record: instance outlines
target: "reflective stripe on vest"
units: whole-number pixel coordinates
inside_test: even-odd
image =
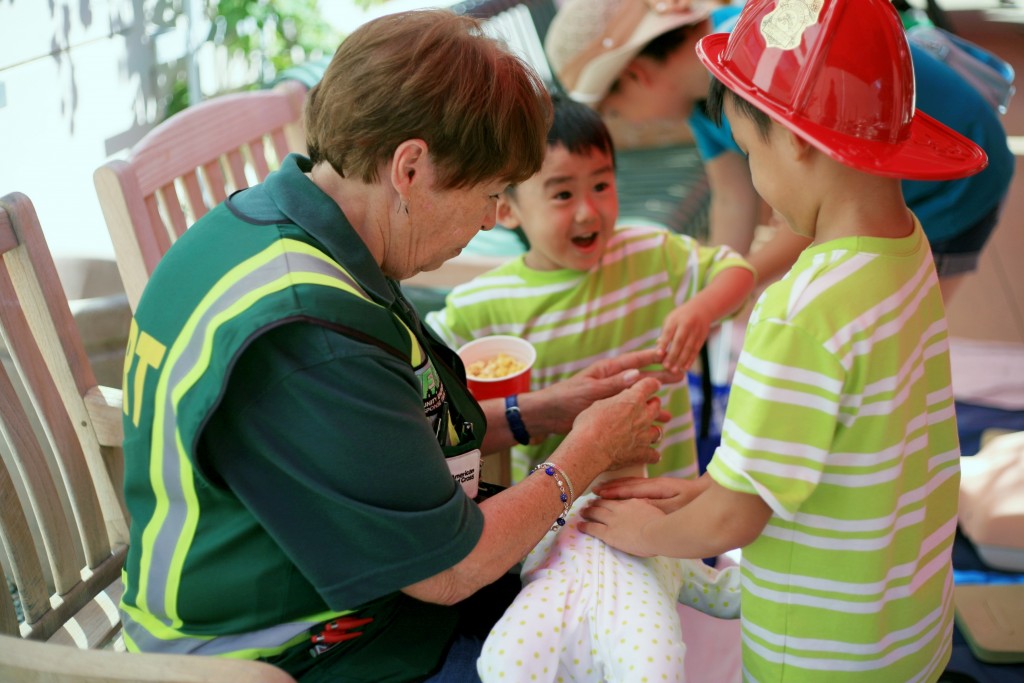
[[[340,265],[312,246],[293,239],[281,239],[232,268],[208,292],[189,317],[170,349],[160,372],[156,388],[150,451],[150,482],[155,498],[155,509],[142,534],[142,548],[135,609],[127,605],[124,610],[127,636],[144,651],[197,652],[246,657],[263,656],[270,650],[279,651],[293,643],[294,637],[316,624],[351,611],[321,613],[251,633],[211,637],[196,637],[182,633],[177,607],[181,573],[200,517],[190,439],[182,437],[177,417],[180,401],[209,368],[214,337],[219,329],[257,305],[263,299],[294,286],[313,285],[340,290],[379,307]],[[409,337],[408,358],[414,369],[424,361],[425,354],[414,334],[403,322],[402,327]]]

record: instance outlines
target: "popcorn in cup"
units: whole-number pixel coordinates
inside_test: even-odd
[[[503,335],[494,335],[477,339],[462,346],[458,351],[459,355],[466,367],[468,388],[477,400],[503,397],[529,391],[531,369],[536,357],[536,352],[533,346],[527,341],[518,337]]]

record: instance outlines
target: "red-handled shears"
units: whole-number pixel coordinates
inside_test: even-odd
[[[363,631],[350,631],[363,626],[373,621],[373,618],[369,618],[343,617],[326,623],[322,632],[311,637],[311,642],[315,644],[329,644],[341,642],[353,639],[363,635]]]

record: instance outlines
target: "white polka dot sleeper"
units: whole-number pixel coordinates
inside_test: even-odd
[[[664,558],[639,558],[613,549],[576,529],[580,511],[595,496],[591,493],[575,503],[561,531],[547,534],[524,561],[522,576],[524,587],[486,639],[477,667],[483,682],[524,682],[593,683],[600,681],[637,683],[686,680],[683,665],[686,648],[682,639],[676,601],[721,618],[739,617],[740,589],[739,567],[731,566],[719,572],[699,561]]]

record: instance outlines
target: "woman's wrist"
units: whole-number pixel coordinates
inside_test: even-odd
[[[519,394],[516,398],[518,410],[518,415],[531,439],[535,444],[554,432],[549,419],[550,413],[548,402],[545,398],[548,392],[542,389]]]
[[[521,410],[518,404],[518,395],[510,395],[504,399],[506,423],[516,442],[522,445],[528,445],[531,439],[531,435],[527,428],[523,419]]]

